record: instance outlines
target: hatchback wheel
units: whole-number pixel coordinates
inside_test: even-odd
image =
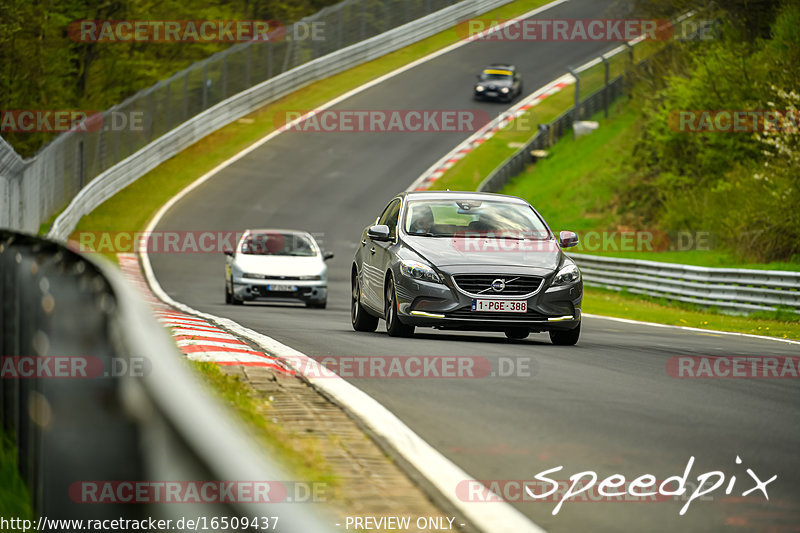
[[[386,328],[388,335],[396,337],[408,337],[413,335],[415,328],[413,325],[406,325],[400,322],[398,315],[398,305],[396,299],[396,293],[393,280],[390,276],[386,288],[385,302],[386,308],[385,314],[386,320]]]
[[[551,341],[555,345],[575,345],[578,341],[580,334],[580,324],[572,330],[560,331],[550,331],[549,333]]]
[[[374,332],[377,328],[379,319],[369,314],[360,303],[360,284],[357,276],[354,272],[351,282],[351,322],[354,330],[365,332]]]

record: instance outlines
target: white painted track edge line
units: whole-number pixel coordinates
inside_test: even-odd
[[[650,322],[624,318],[586,313],[582,313],[582,316],[602,319],[637,325],[643,325],[664,328],[675,328],[687,331],[712,334],[734,336],[739,336],[756,339],[774,341],[800,345],[800,341],[791,339],[787,339],[771,336],[765,336],[738,332],[734,332],[700,328],[688,326],[683,326]]]

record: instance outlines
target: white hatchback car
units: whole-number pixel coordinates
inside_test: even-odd
[[[301,301],[308,307],[325,308],[327,301],[327,268],[325,261],[333,257],[332,253],[322,251],[312,235],[301,231],[274,229],[246,230],[238,242],[235,250],[226,250],[225,285],[225,302],[241,306],[245,301],[268,300]]]

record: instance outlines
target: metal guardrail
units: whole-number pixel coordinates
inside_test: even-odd
[[[586,285],[630,292],[707,306],[717,307],[722,311],[741,313],[756,311],[774,311],[780,308],[800,313],[800,272],[747,269],[712,268],[652,261],[605,257],[574,253],[571,257],[580,266]]]
[[[120,114],[138,112],[144,115],[144,127],[139,131],[130,130],[62,133],[29,160],[22,160],[6,142],[0,139],[0,226],[34,233],[50,216],[68,205],[54,224],[51,236],[64,240],[83,215],[161,163],[215,130],[303,86],[394,51],[446,29],[461,21],[507,3],[512,0],[347,0],[300,21],[285,31],[291,37],[295,27],[309,28],[321,22],[325,30],[325,39],[288,39],[272,42],[255,42],[238,44],[182,71],[104,112],[104,125]]]
[[[0,382],[0,420],[3,430],[16,436],[20,472],[30,490],[36,514],[52,519],[178,518],[278,516],[281,531],[322,532],[334,530],[307,505],[277,501],[270,503],[246,503],[231,501],[208,503],[89,504],[76,501],[75,484],[84,481],[290,481],[290,477],[259,449],[247,432],[203,387],[179,355],[171,338],[115,267],[87,258],[55,242],[0,229],[0,352],[4,374]],[[9,357],[59,358],[76,357],[100,364],[104,371],[93,378],[9,378]],[[114,373],[104,376],[108,369],[124,367],[132,371]]]

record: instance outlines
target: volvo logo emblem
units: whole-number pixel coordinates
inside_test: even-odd
[[[504,290],[506,285],[505,280],[501,279],[495,279],[491,284],[491,288],[496,292],[500,292]]]

